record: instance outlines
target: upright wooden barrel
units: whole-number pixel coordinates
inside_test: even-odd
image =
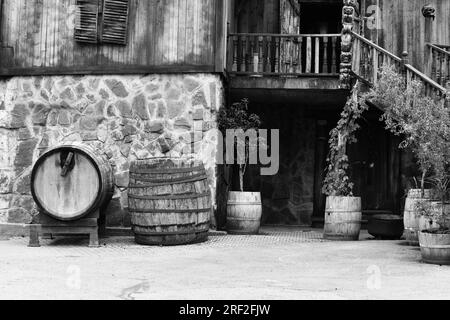
[[[157,158],[151,160],[133,162],[130,169],[130,180],[128,200],[134,234],[137,243],[147,245],[178,245],[202,242],[207,240],[210,225],[211,209],[211,195],[207,180],[207,176],[204,165],[200,161],[177,159]]]
[[[324,230],[324,238],[329,240],[348,241],[352,241],[359,240],[359,238],[361,227],[362,214],[361,207],[361,198],[353,197],[339,197],[329,196],[326,201],[325,223]]]
[[[33,168],[31,178],[31,189],[33,197],[41,213],[45,214],[55,219],[63,221],[71,221],[78,220],[91,213],[106,206],[112,197],[114,189],[114,178],[112,169],[108,160],[105,155],[89,146],[79,143],[73,143],[54,147],[46,152],[38,159]]]
[[[435,229],[450,229],[450,203],[444,203],[443,205],[441,201],[432,200],[427,203],[427,209],[430,215],[428,216],[420,215],[418,218],[418,233],[424,231]]]
[[[231,234],[258,234],[259,232],[261,222],[262,210],[261,194],[258,192],[229,192],[229,198],[227,204],[227,231]]]
[[[412,189],[408,191],[408,195],[405,201],[404,218],[405,233],[404,234],[406,239],[410,245],[418,246],[419,244],[418,231],[419,233],[419,224],[420,216],[417,205],[423,201],[431,201],[433,198],[433,191],[429,189],[424,190],[424,195],[422,196],[422,189]]]

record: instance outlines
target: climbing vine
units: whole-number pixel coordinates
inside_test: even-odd
[[[358,81],[353,88],[351,94],[345,106],[340,119],[336,127],[331,131],[329,143],[330,150],[327,160],[327,164],[326,175],[322,191],[325,195],[332,196],[353,196],[353,190],[354,184],[352,183],[348,173],[350,167],[349,158],[347,154],[347,146],[357,142],[356,133],[360,127],[358,121],[362,115],[369,107],[359,101],[364,101],[358,96],[359,88]]]

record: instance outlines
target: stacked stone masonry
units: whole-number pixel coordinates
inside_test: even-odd
[[[121,211],[122,215],[117,213],[111,218],[114,225],[125,225],[127,204],[126,191],[130,162],[136,159],[144,160],[156,157],[193,157],[204,162],[208,171],[209,183],[214,195],[217,145],[216,115],[223,102],[223,86],[219,76],[205,74],[179,75],[120,76],[75,76],[15,77],[0,82],[0,223],[30,223],[37,212],[30,191],[30,176],[33,164],[42,153],[50,147],[79,140],[93,146],[109,158],[114,171],[117,188],[110,207],[111,211]]]

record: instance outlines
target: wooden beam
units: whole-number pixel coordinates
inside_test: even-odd
[[[227,51],[226,48],[226,16],[228,1],[226,0],[216,0],[215,29],[215,48],[214,52],[215,56],[215,71],[218,72],[223,73],[226,67],[225,64]]]
[[[18,67],[10,68],[0,68],[0,76],[6,77],[11,76],[23,76],[54,75],[109,75],[116,74],[120,75],[125,74],[142,74],[165,73],[215,73],[215,66],[203,65],[175,65],[159,66],[137,65],[127,65],[125,66],[95,66],[73,67],[42,67],[22,68]]]

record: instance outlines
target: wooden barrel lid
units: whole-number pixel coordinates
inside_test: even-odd
[[[102,186],[101,178],[97,167],[94,161],[85,153],[78,149],[61,147],[45,154],[38,160],[33,171],[32,180],[32,189],[34,198],[41,211],[59,220],[75,220],[89,213],[98,201]]]

